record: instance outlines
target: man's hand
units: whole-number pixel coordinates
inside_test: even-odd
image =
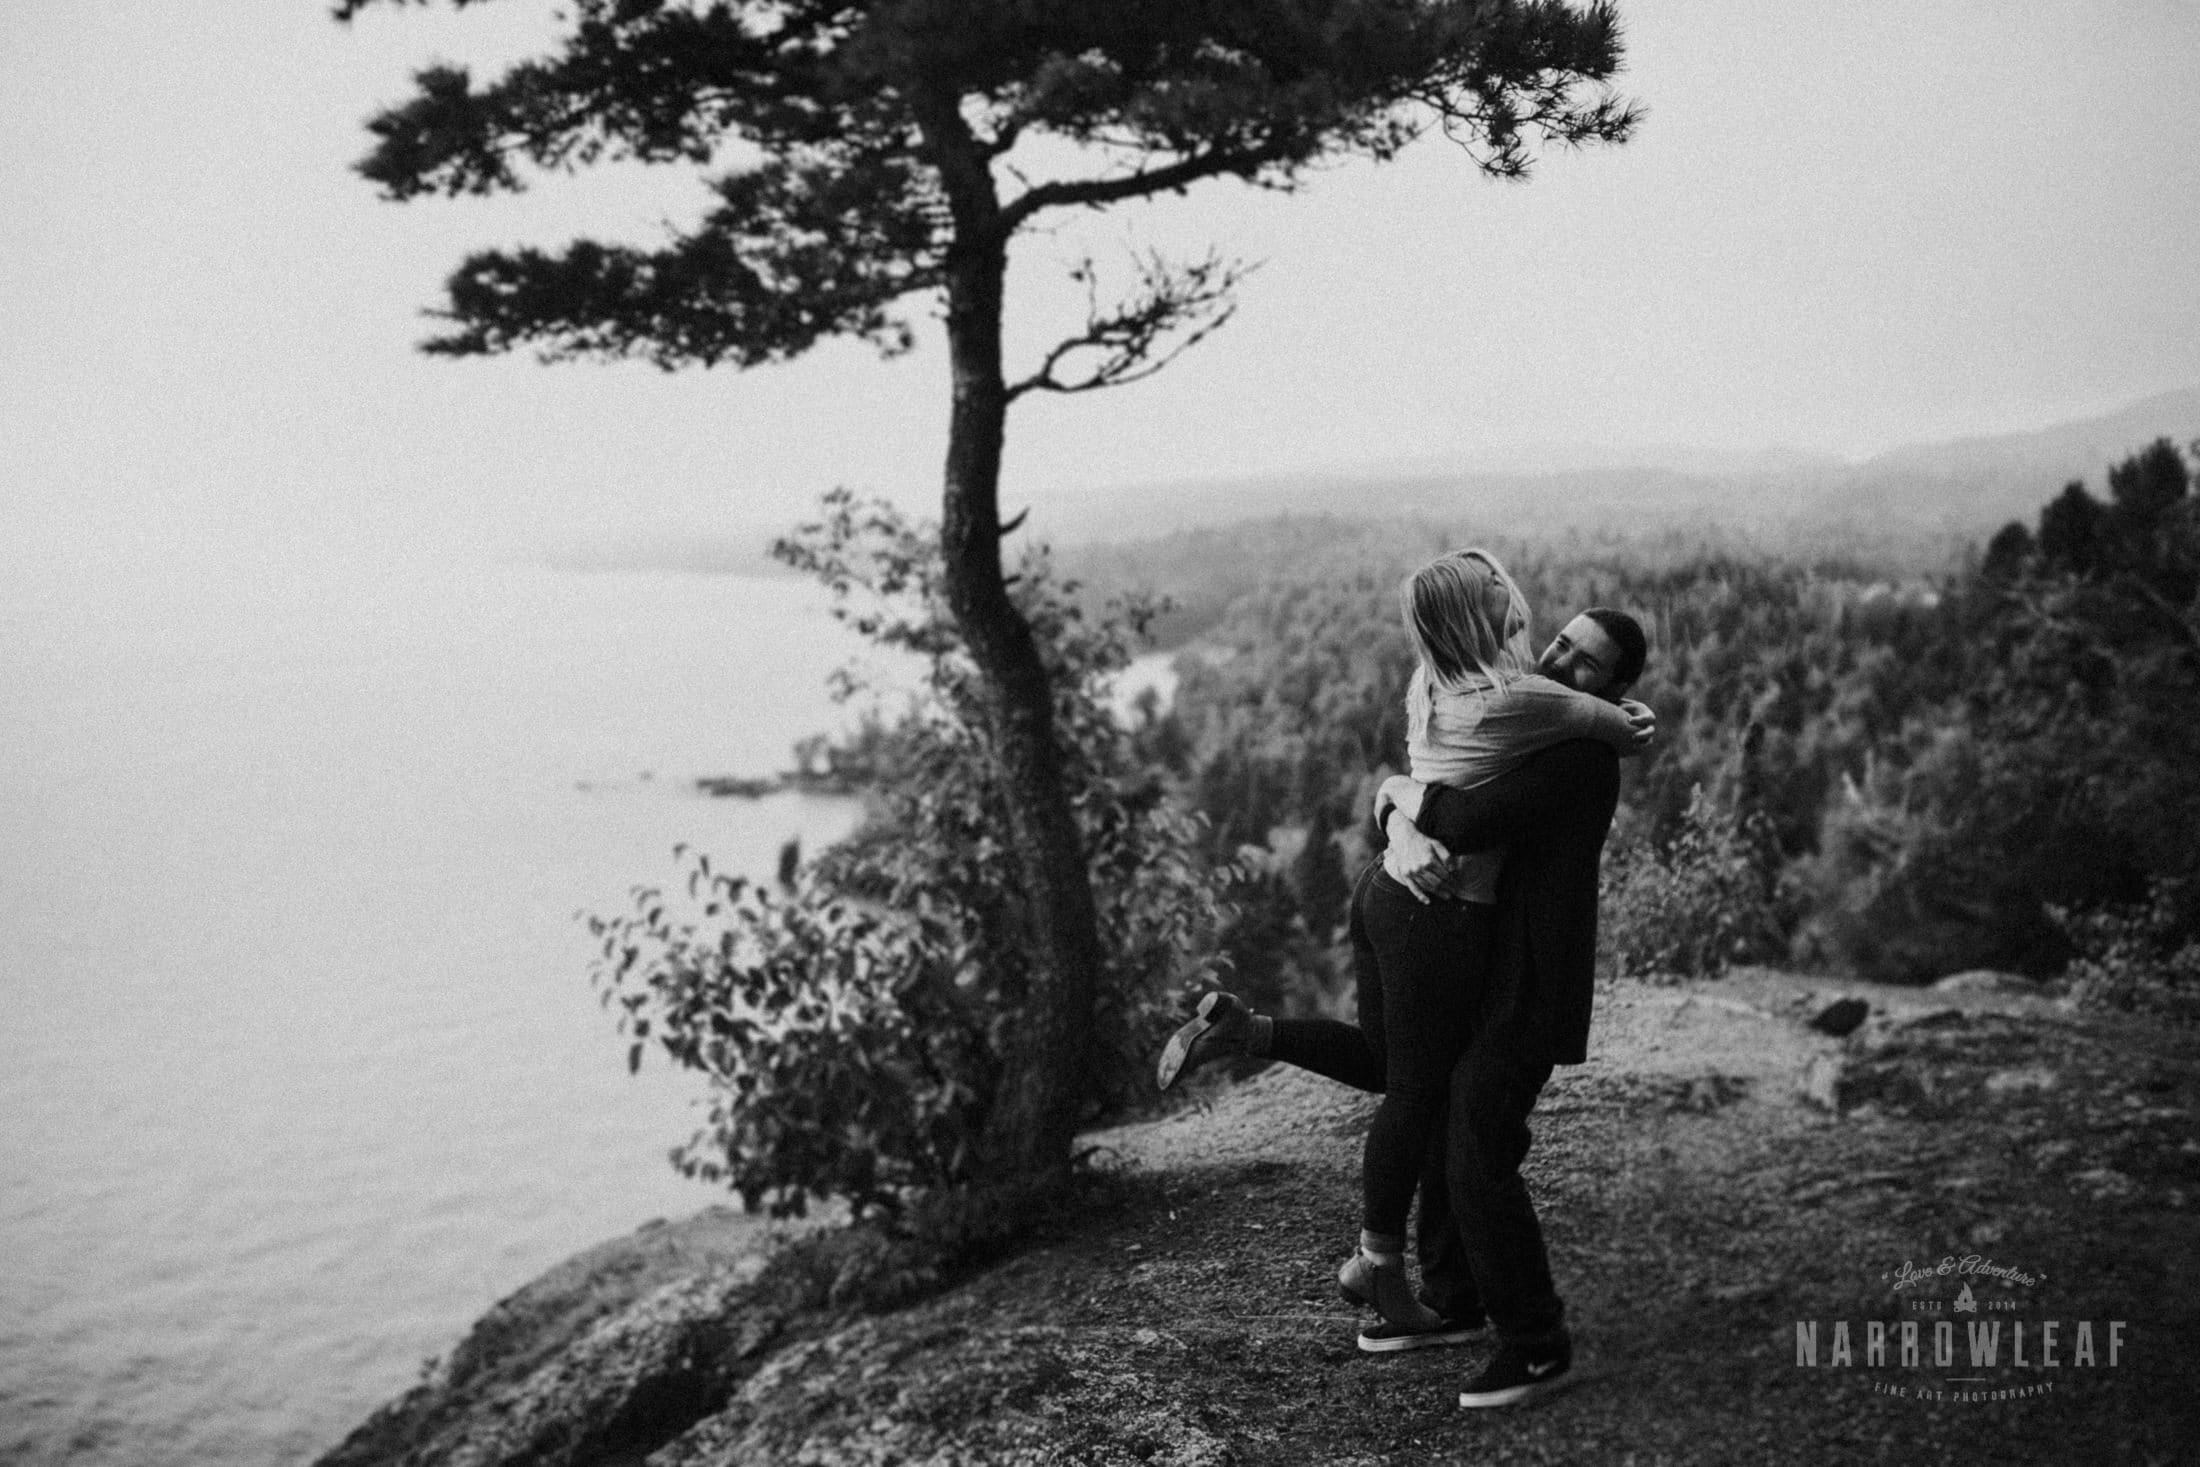
[[[1638,754],[1646,750],[1655,739],[1657,721],[1655,712],[1647,705],[1632,699],[1621,699],[1617,705],[1628,718],[1633,734],[1633,741],[1626,754]]]
[[[1384,870],[1425,905],[1444,884],[1450,874],[1449,853],[1443,845],[1424,835],[1402,811],[1393,810],[1385,825],[1387,844],[1383,858]]]
[[[1387,811],[1393,808],[1403,813],[1407,820],[1417,822],[1427,787],[1409,776],[1400,774],[1388,776],[1379,786],[1375,798],[1375,814],[1378,822],[1387,822]]]

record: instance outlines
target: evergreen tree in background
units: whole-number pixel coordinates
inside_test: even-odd
[[[2105,513],[2101,504],[2091,496],[2082,482],[2072,482],[2042,510],[2037,545],[2045,566],[2050,570],[2083,575],[2093,570],[2098,562]]]
[[[1102,303],[1020,376],[1002,361],[1004,289],[1010,242],[1048,217],[1176,191],[1211,177],[1287,189],[1314,165],[1357,154],[1383,160],[1432,130],[1463,144],[1484,173],[1519,176],[1533,141],[1620,141],[1636,115],[1605,88],[1621,57],[1610,5],[1540,0],[883,0],[830,4],[799,0],[571,0],[559,49],[479,86],[464,68],[440,65],[417,74],[415,96],[370,121],[376,144],[359,168],[393,200],[519,189],[524,174],[627,159],[704,168],[712,203],[697,223],[653,248],[597,241],[473,254],[452,275],[434,352],[465,356],[532,347],[546,360],[639,357],[665,367],[782,362],[833,336],[859,336],[891,354],[913,346],[912,310],[941,307],[953,373],[941,532],[948,603],[988,687],[1015,848],[1028,885],[1031,998],[1002,1059],[1012,1070],[982,1138],[989,1168],[1002,1176],[1044,1171],[1064,1162],[1086,1084],[1084,1043],[1102,963],[1091,883],[1065,783],[1046,662],[1004,583],[999,483],[1007,408],[1026,393],[1087,391],[1146,377],[1230,315],[1239,267],[1217,255],[1182,264],[1149,257],[1127,299]],[[376,0],[342,0],[345,20]]]
[[[1340,849],[1337,829],[1327,802],[1316,805],[1302,850],[1293,863],[1292,884],[1308,931],[1324,937],[1345,922],[1353,884]]]

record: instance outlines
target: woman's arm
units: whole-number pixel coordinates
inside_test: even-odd
[[[1503,699],[1492,706],[1484,725],[1487,734],[1541,747],[1574,738],[1592,738],[1625,756],[1642,752],[1655,737],[1655,713],[1645,705],[1629,699],[1619,704],[1576,690],[1542,675],[1520,680]]]
[[[1656,712],[1648,705],[1632,699],[1622,698],[1616,705],[1628,716],[1633,733],[1633,742],[1617,750],[1623,758],[1644,752],[1655,739],[1657,727]]]

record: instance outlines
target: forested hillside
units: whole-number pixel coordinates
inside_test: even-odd
[[[2080,975],[2194,964],[2192,878],[2200,849],[2200,519],[2184,454],[2163,438],[2110,471],[2105,500],[2075,483],[2039,513],[1933,573],[1826,545],[1769,547],[1714,533],[1513,543],[1484,535],[1528,592],[1540,641],[1579,608],[1603,603],[1635,612],[1650,630],[1651,664],[1637,691],[1662,717],[1659,748],[1631,766],[1607,867],[1607,942],[1615,968],[1707,970],[1746,956],[1915,983],[1976,966],[2048,974],[2081,957]],[[1158,628],[1183,650],[1173,706],[1148,706],[1138,742],[1210,822],[1214,848],[1246,869],[1232,951],[1249,986],[1308,1003],[1338,983],[1332,940],[1371,782],[1403,764],[1402,692],[1410,661],[1394,598],[1400,577],[1468,536],[1442,523],[1287,519],[1072,555],[1069,564],[1097,586],[1155,591],[1175,603]]]

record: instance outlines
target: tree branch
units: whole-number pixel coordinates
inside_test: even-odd
[[[2119,584],[2133,591],[2159,613],[2168,626],[2180,634],[2191,652],[2200,657],[2200,632],[2186,618],[2185,613],[2137,573],[2127,572],[2118,578]]]
[[[871,151],[901,125],[888,98],[877,87],[842,99],[825,97],[829,55],[843,28],[830,17],[804,16],[796,6],[779,7],[774,24],[751,28],[746,8],[579,0],[561,51],[551,58],[520,62],[480,86],[465,68],[438,64],[416,74],[413,99],[378,113],[367,126],[377,143],[357,168],[395,201],[437,192],[452,195],[515,191],[522,187],[519,164],[554,171],[621,157],[644,162],[708,162],[729,132],[774,150],[805,145]],[[373,0],[348,0],[336,13],[342,21]]]
[[[1025,220],[1046,208],[1081,205],[1098,206],[1121,200],[1180,189],[1201,179],[1228,174],[1247,177],[1290,156],[1292,150],[1278,143],[1260,147],[1222,149],[1197,154],[1168,165],[1109,178],[1053,182],[1036,186],[1006,204],[1000,213],[1003,227],[1011,232]]]
[[[1152,376],[1226,322],[1235,311],[1232,292],[1250,269],[1212,254],[1194,265],[1176,266],[1151,253],[1138,261],[1142,279],[1138,293],[1108,311],[1099,306],[1097,274],[1089,258],[1070,273],[1087,287],[1088,307],[1086,329],[1052,347],[1035,372],[1007,388],[1010,401],[1032,390],[1072,393],[1128,384]],[[1079,377],[1065,380],[1055,374],[1065,361],[1080,352],[1099,352],[1099,362]],[[1181,333],[1181,339],[1155,355],[1169,337]]]

